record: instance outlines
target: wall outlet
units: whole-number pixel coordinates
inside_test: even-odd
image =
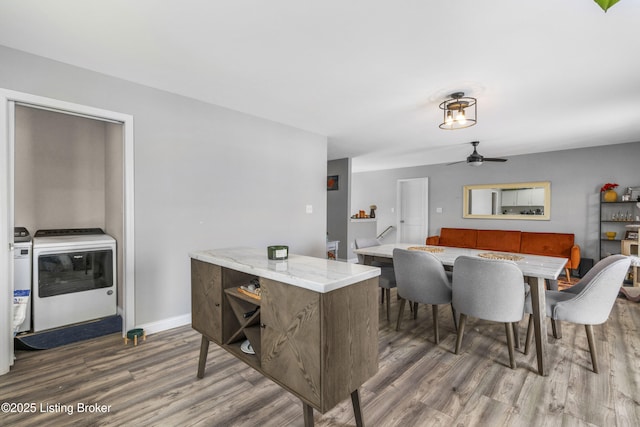
[[[443,213],[443,208],[441,207],[437,207],[436,209],[436,213],[440,213],[439,214]]]
[[[307,214],[311,214],[313,213],[313,209],[312,205],[306,205],[306,212]]]

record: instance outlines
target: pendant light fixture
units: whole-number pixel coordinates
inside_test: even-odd
[[[450,130],[460,129],[472,126],[477,123],[477,99],[470,97],[465,97],[463,92],[457,92],[450,95],[450,98],[442,102],[438,107],[443,110],[443,122],[439,126],[441,129]]]

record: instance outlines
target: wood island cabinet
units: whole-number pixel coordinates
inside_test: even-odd
[[[221,267],[202,262],[195,260],[191,260],[191,295],[192,327],[210,340],[218,344],[222,344],[222,294]]]
[[[212,341],[301,399],[303,406],[305,425],[313,425],[313,408],[324,413],[345,399],[351,396],[358,426],[363,424],[359,401],[358,388],[378,371],[378,307],[377,302],[378,272],[354,275],[353,282],[324,292],[285,282],[292,273],[283,274],[283,280],[274,280],[279,274],[268,271],[270,277],[263,277],[259,270],[243,268],[251,273],[216,264],[215,259],[202,261],[191,256],[192,327],[202,334],[197,377],[204,377],[209,342]],[[237,287],[258,282],[262,294],[259,300],[239,292]],[[255,354],[247,354],[240,349],[245,339],[250,342]],[[337,261],[321,260],[325,263],[338,263]],[[309,256],[300,261],[309,262]],[[331,267],[344,267],[327,264]]]

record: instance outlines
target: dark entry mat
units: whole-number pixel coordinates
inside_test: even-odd
[[[104,318],[94,321],[48,331],[39,332],[29,335],[16,336],[14,340],[14,346],[16,350],[41,350],[53,348],[76,342],[94,338],[115,333],[122,331],[122,318],[118,315]]]

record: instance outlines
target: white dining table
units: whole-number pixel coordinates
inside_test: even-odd
[[[407,243],[396,243],[369,247],[355,250],[356,254],[363,256],[365,264],[370,264],[374,261],[388,261],[393,258],[393,252],[394,248],[407,249],[414,247],[425,248],[438,258],[446,266],[453,266],[456,258],[463,255],[470,256],[479,256],[480,254],[513,255],[518,259],[514,261],[521,270],[531,289],[531,297],[533,313],[537,360],[539,375],[548,376],[548,367],[546,362],[547,344],[546,310],[545,293],[545,279],[556,280],[564,268],[568,260],[564,258],[523,254],[519,253],[515,254],[495,251],[453,247],[437,246],[430,246]]]

